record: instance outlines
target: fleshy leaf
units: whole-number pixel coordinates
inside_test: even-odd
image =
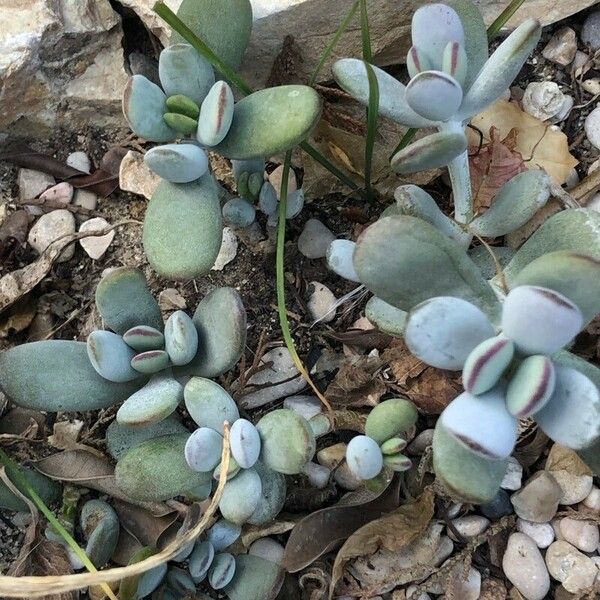
[[[412,46],[408,51],[406,61],[408,71],[411,78],[415,77],[418,73],[429,70],[433,68],[426,55],[416,47]]]
[[[202,105],[198,122],[198,127],[196,137],[201,144],[208,146],[213,146],[221,142],[227,134],[231,126],[234,112],[234,98],[233,93],[229,85],[224,81],[218,81],[210,90]]]
[[[401,336],[403,333],[407,316],[406,312],[391,305],[374,295],[367,303],[365,307],[365,315],[379,330],[394,336]]]
[[[215,151],[224,156],[240,160],[273,155],[289,149],[306,139],[319,120],[321,109],[321,102],[318,94],[311,87],[299,85],[288,85],[261,90],[247,96],[235,105],[231,127],[227,135],[222,142],[214,147]]]
[[[406,87],[392,76],[372,64],[372,69],[376,76],[379,89],[379,114],[383,116],[410,127],[429,127],[433,125],[431,121],[415,113],[408,105],[405,98]],[[369,87],[368,78],[364,62],[358,59],[346,58],[335,62],[332,69],[335,80],[342,88],[363,105],[368,106],[369,100]]]
[[[464,39],[464,31],[462,23],[456,11],[446,4],[435,3],[423,6],[416,10],[413,16],[411,26],[412,44],[424,52],[435,69],[441,69],[444,50],[449,42],[457,42],[462,43]]]
[[[550,197],[551,180],[543,170],[528,170],[517,175],[504,184],[487,211],[473,220],[468,227],[479,236],[488,237],[498,237],[509,233],[517,229],[533,217],[538,210],[545,205]]]
[[[199,107],[215,81],[215,75],[212,67],[209,62],[205,59],[190,45],[186,43],[178,43],[165,48],[161,53],[159,59],[159,74],[161,85],[168,96],[183,95],[192,99]]]
[[[463,95],[462,89],[458,82],[450,75],[441,71],[432,70],[422,72],[413,77],[407,86],[405,93],[406,101],[413,110],[424,117],[433,121],[448,121],[460,106]]]
[[[449,75],[462,86],[466,77],[468,68],[466,52],[462,44],[458,42],[449,42],[444,51],[442,66],[442,70]]]
[[[198,180],[184,184],[176,184],[163,181],[155,191],[147,207],[143,233],[144,249],[150,264],[161,276],[173,279],[184,279],[197,277],[206,274],[212,267],[220,249],[222,238],[222,221],[217,188],[211,174],[207,174]]]
[[[411,144],[394,155],[391,160],[391,169],[400,174],[408,174],[420,171],[442,167],[461,154],[467,149],[467,138],[462,132],[448,132],[444,131],[428,135]]]
[[[249,0],[229,0],[225,3],[221,0],[182,0],[176,15],[226,63],[234,70],[238,68],[240,64],[249,41],[252,28],[252,7]],[[170,40],[172,44],[186,41],[178,33],[173,32]]]
[[[515,29],[490,57],[477,76],[464,98],[459,114],[461,119],[467,119],[483,110],[501,97],[515,79],[526,60],[538,43],[541,33],[541,26],[538,20],[528,19]]]
[[[417,186],[409,184],[400,186],[396,189],[394,194],[397,210],[395,214],[400,214],[417,217],[426,221],[435,227],[450,238],[454,240],[466,249],[470,244],[472,237],[469,233],[464,230],[453,220],[446,216],[429,193]]]
[[[600,261],[592,257],[568,251],[557,251],[543,255],[530,263],[510,281],[511,286],[531,285],[545,287],[558,292],[576,304],[582,314],[584,321],[584,328],[600,311]]]
[[[195,180],[203,176],[208,171],[208,158],[203,150],[194,144],[168,144],[151,148],[144,156],[144,161],[151,170],[164,179],[174,183],[187,183]]]
[[[458,244],[421,219],[407,216],[394,216],[381,219],[366,229],[358,240],[354,255],[354,265],[362,283],[380,298],[396,307],[407,311],[417,304],[436,296],[455,296],[473,303],[493,317],[498,311],[499,306],[491,287],[482,277],[478,269]]]
[[[129,79],[124,91],[123,100],[123,112],[132,130],[138,135],[146,140],[158,142],[166,142],[171,141],[178,137],[176,132],[165,123],[163,116],[167,109],[166,102],[167,96],[157,85],[141,75],[135,75]]]
[[[235,574],[232,580],[223,590],[230,600],[274,600],[278,594],[283,584],[285,573],[279,565],[255,555],[244,554],[236,556],[236,567]]]

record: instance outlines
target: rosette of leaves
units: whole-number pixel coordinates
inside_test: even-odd
[[[469,0],[449,0],[444,3],[427,4],[416,11],[412,21],[412,45],[407,56],[407,64],[410,80],[406,86],[384,71],[357,59],[341,59],[333,65],[333,74],[339,85],[361,103],[368,105],[370,96],[369,71],[374,74],[379,93],[379,114],[411,128],[436,128],[437,132],[426,136],[398,151],[391,159],[392,169],[402,174],[440,167],[448,166],[453,189],[456,220],[462,224],[469,223],[473,216],[473,208],[465,131],[465,126],[469,119],[500,98],[509,87],[540,38],[541,26],[536,19],[527,19],[505,39],[492,55],[488,57],[488,38],[484,22],[476,6]]]
[[[222,223],[219,186],[211,175],[206,151],[210,150],[230,159],[243,160],[257,159],[286,151],[305,139],[318,121],[321,106],[319,96],[311,87],[300,85],[280,86],[257,91],[236,102],[228,82],[217,79],[211,64],[190,45],[176,42],[163,50],[159,58],[160,87],[141,75],[135,75],[128,81],[123,98],[123,111],[132,130],[143,139],[164,144],[147,151],[144,161],[151,169],[164,179],[153,195],[146,213],[143,238],[145,251],[151,265],[162,276],[175,279],[192,278],[207,273],[213,265],[221,245]],[[199,0],[191,7],[180,6],[180,18],[191,21],[192,27],[231,66],[239,64],[249,38],[252,20],[250,0],[240,0],[220,13],[214,9],[212,0]],[[248,207],[240,204],[240,198],[225,210],[231,218],[248,219]],[[258,197],[263,181],[253,172],[252,190]],[[231,46],[223,47],[223,39],[232,39]],[[198,22],[197,14],[203,14],[202,22]]]
[[[346,460],[349,468],[357,478],[365,480],[376,478],[385,467],[397,472],[402,472],[411,468],[412,464],[410,459],[401,452],[407,445],[406,434],[416,423],[418,415],[416,408],[410,401],[399,398],[394,398],[382,402],[372,409],[367,418],[365,426],[365,434],[356,436],[349,442],[346,451]]]

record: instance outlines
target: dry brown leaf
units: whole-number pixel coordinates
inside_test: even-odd
[[[346,541],[337,554],[332,572],[332,579],[329,596],[331,600],[337,582],[341,577],[347,562],[353,558],[372,554],[381,548],[394,552],[406,546],[422,534],[432,520],[434,513],[434,493],[431,487],[427,487],[419,498],[412,502],[407,503],[390,513],[368,523],[353,533]]]
[[[522,155],[516,148],[517,130],[513,128],[503,140],[499,135],[497,127],[492,127],[489,132],[489,141],[480,147],[471,147],[469,158],[474,208],[477,213],[491,205],[493,199],[504,184],[518,174],[528,169]]]
[[[552,447],[546,461],[545,470],[550,471],[558,471],[563,470],[573,475],[579,476],[584,475],[594,475],[592,471],[577,454],[575,451],[555,443]]]
[[[102,458],[105,456],[99,450],[78,442],[79,437],[84,424],[83,421],[76,419],[72,421],[61,421],[54,424],[53,429],[53,434],[48,437],[48,443],[54,447],[63,450],[83,450]]]
[[[358,363],[342,365],[335,377],[333,382],[327,388],[325,395],[334,407],[348,407],[375,406],[383,394],[387,392],[387,387],[382,381],[375,377],[371,371],[370,372]]]
[[[540,168],[545,169],[557,185],[562,185],[566,180],[569,173],[578,163],[577,159],[570,154],[567,136],[557,127],[539,120],[525,112],[515,103],[504,100],[500,100],[472,119],[471,124],[483,133],[485,142],[489,142],[489,130],[495,126],[501,139],[506,138],[512,129],[516,130],[516,143],[515,150],[521,153],[529,169]],[[479,142],[478,134],[469,130],[469,141],[471,146],[477,146]]]
[[[478,600],[506,600],[507,596],[507,589],[503,582],[497,579],[487,578],[482,581],[481,590],[481,594]]]
[[[159,547],[159,540],[165,531],[166,531],[176,522],[178,515],[175,510],[160,516],[156,516],[149,511],[139,506],[117,499],[113,502],[113,506],[118,515],[121,526],[138,540],[142,546]]]
[[[31,324],[36,313],[36,303],[29,294],[12,306],[0,320],[0,339],[5,338],[25,330]]]
[[[0,217],[0,260],[8,255],[15,245],[24,243],[27,238],[29,226],[29,215],[26,210],[18,210],[9,214],[2,221]]]
[[[295,515],[287,515],[287,518],[273,521],[264,525],[256,526],[247,524],[244,528],[241,536],[241,540],[245,548],[247,548],[255,541],[264,537],[272,535],[280,535],[288,532],[292,530],[301,519]]]
[[[85,450],[78,449],[76,450],[67,450],[42,459],[32,464],[35,469],[52,479],[63,481],[97,490],[110,496],[145,508],[158,517],[170,513],[171,509],[161,502],[139,502],[127,497],[116,485],[114,474],[114,468],[106,457],[100,457]]]
[[[363,488],[345,495],[336,505],[316,511],[302,519],[293,529],[286,545],[282,566],[289,572],[296,572],[308,566],[326,552],[334,548],[359,528],[370,521],[378,518],[383,514],[392,510],[398,506],[399,481],[396,477],[384,491],[375,492]]]

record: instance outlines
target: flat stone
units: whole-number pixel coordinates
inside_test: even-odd
[[[542,549],[546,548],[554,541],[555,537],[554,529],[550,523],[535,523],[519,518],[517,521],[517,530],[522,533],[527,535],[536,543],[537,547]]]
[[[40,254],[44,252],[52,242],[64,236],[75,233],[75,219],[72,213],[64,209],[59,209],[42,215],[29,231],[28,240],[29,244]],[[73,244],[64,249],[58,258],[58,262],[64,262],[69,260],[74,256],[75,248]]]
[[[92,236],[80,239],[79,243],[90,258],[97,260],[102,257],[114,239],[115,233],[114,229],[107,234],[102,236]],[[110,224],[103,218],[97,217],[84,222],[79,228],[79,232],[88,232],[101,231],[109,228]]]
[[[19,199],[22,201],[30,200],[39,196],[45,191],[56,184],[54,177],[42,172],[24,168],[20,168],[18,175]],[[41,214],[41,209],[38,207],[33,207],[39,212],[36,214]]]
[[[313,290],[307,304],[309,310],[312,318],[316,322],[329,323],[336,317],[336,303],[337,299],[328,287],[318,282],[314,281],[309,284]]]
[[[236,235],[230,227],[223,227],[223,235],[220,249],[214,264],[211,270],[222,271],[224,267],[235,259],[238,249],[238,240]]]
[[[546,553],[545,559],[548,570],[551,576],[562,583],[564,588],[571,593],[576,593],[592,585],[598,572],[598,569],[592,560],[569,543],[562,540],[558,540],[551,544]]]
[[[298,239],[298,248],[301,254],[310,259],[316,259],[325,257],[330,244],[335,240],[334,234],[320,221],[316,219],[309,219],[306,223]]]
[[[67,182],[61,182],[46,190],[40,195],[40,199],[46,201],[64,206],[68,205],[72,200],[74,193],[74,189],[72,185]]]
[[[550,589],[550,579],[540,551],[533,540],[528,536],[522,533],[512,533],[509,538],[502,562],[503,571],[511,583],[516,587],[526,600],[543,600]]]
[[[598,106],[588,114],[585,120],[584,125],[585,132],[588,140],[596,149],[600,149],[600,106]]]
[[[293,410],[308,420],[314,416],[322,412],[322,405],[319,399],[315,396],[298,395],[289,397],[284,400],[283,407],[287,409]]]
[[[512,495],[511,500],[515,509],[516,514],[522,519],[539,523],[544,523],[549,522],[556,513],[558,506],[561,493],[561,489],[557,482],[550,473],[543,471],[539,471],[530,479],[522,489]]]
[[[267,387],[247,393],[240,398],[240,406],[246,409],[255,408],[283,397],[294,395],[305,387],[306,383],[298,371],[287,348],[279,347],[268,351],[261,359],[260,364],[265,365],[272,364],[251,376],[246,383],[249,386],[255,385],[262,386],[267,385]]]
[[[161,178],[151,170],[144,161],[144,155],[138,151],[129,150],[121,162],[119,172],[119,186],[122,190],[143,196],[148,199],[150,199],[161,182]]]
[[[508,464],[506,473],[501,483],[501,488],[507,490],[515,491],[521,489],[522,481],[523,469],[517,459],[511,456],[508,460]]]
[[[584,22],[581,32],[581,41],[595,51],[600,49],[600,11],[595,11],[588,15]]]
[[[468,539],[478,536],[482,533],[489,527],[490,523],[489,519],[476,515],[467,515],[467,516],[456,518],[451,521],[454,527],[463,538]],[[450,530],[448,531],[449,537],[455,541],[457,541]]]
[[[543,57],[550,61],[563,66],[567,66],[574,60],[577,49],[577,37],[575,31],[569,27],[563,27],[556,31],[545,47],[542,52]]]
[[[594,552],[597,548],[600,542],[600,534],[598,525],[591,521],[580,520],[566,517],[559,521],[558,526],[564,540],[570,543],[583,552]]]
[[[77,151],[68,155],[66,162],[67,165],[73,168],[88,174],[91,172],[91,162],[89,156],[85,152],[81,151]]]
[[[591,491],[593,483],[593,476],[584,474],[578,475],[565,470],[550,471],[561,490],[559,504],[564,505],[572,505],[584,500]]]
[[[98,196],[93,192],[89,190],[83,189],[77,189],[74,196],[73,204],[81,207],[91,211],[95,210],[98,202]]]

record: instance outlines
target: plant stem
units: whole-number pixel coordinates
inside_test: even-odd
[[[455,211],[455,220],[461,224],[466,224],[470,222],[473,216],[472,193],[470,178],[470,173],[467,150],[447,164],[453,192]]]
[[[77,557],[92,574],[98,572],[96,568],[82,549],[47,506],[42,499],[35,491],[23,475],[19,466],[0,448],[0,462],[5,468],[11,479],[23,490],[27,493],[40,512],[44,515],[53,528],[65,541]],[[110,600],[118,600],[108,585],[104,582],[101,586],[104,592]]]
[[[248,83],[216,55],[203,40],[181,21],[177,15],[162,1],[157,1],[152,9],[173,29],[178,33],[205,58],[227,79],[245,95],[249,95],[254,91]],[[305,141],[299,144],[302,149],[343,183],[347,185],[354,191],[359,191],[359,186],[337,168],[318,150]]]
[[[488,28],[487,32],[488,36],[488,41],[494,40],[505,25],[516,12],[524,2],[526,0],[513,0],[493,22]]]

